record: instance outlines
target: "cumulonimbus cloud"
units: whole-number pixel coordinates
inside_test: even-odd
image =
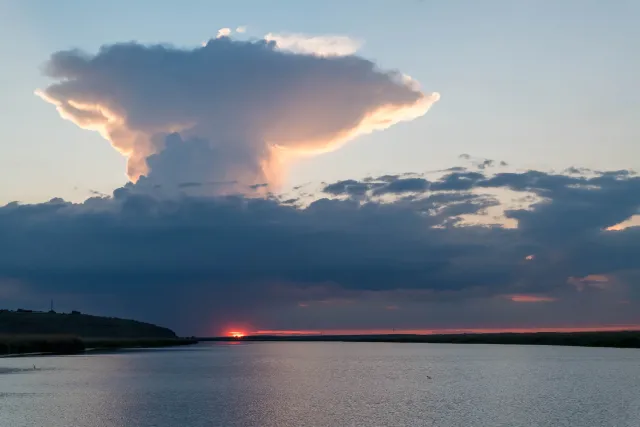
[[[282,37],[273,40],[237,41],[221,36],[193,49],[182,49],[168,46],[127,43],[103,46],[95,56],[71,49],[54,53],[46,64],[46,74],[58,81],[38,93],[45,100],[55,105],[62,116],[83,128],[99,131],[120,152],[128,158],[127,174],[133,182],[145,175],[148,182],[163,185],[177,185],[184,182],[235,182],[247,185],[266,182],[275,186],[280,183],[289,161],[296,156],[328,152],[361,134],[383,129],[401,121],[411,120],[424,114],[439,97],[437,93],[425,94],[417,87],[416,82],[400,73],[379,70],[373,62],[347,52],[341,56],[327,56],[320,52],[295,53]],[[301,45],[317,45],[318,40],[311,39]],[[301,36],[296,36],[296,46],[300,45]]]

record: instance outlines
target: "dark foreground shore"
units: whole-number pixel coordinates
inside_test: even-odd
[[[16,356],[33,354],[54,355],[68,355],[79,354],[89,351],[99,351],[138,348],[152,348],[188,345],[198,343],[196,339],[176,338],[81,338],[72,336],[20,335],[0,336],[0,356]]]
[[[348,342],[377,342],[400,343],[440,343],[463,344],[496,344],[529,345],[579,346],[590,347],[640,348],[640,331],[617,331],[613,332],[571,332],[507,333],[448,334],[436,335],[324,335],[302,336],[269,336],[263,335],[247,336],[240,338],[227,337],[197,338],[201,341],[269,341],[320,342],[325,341]]]

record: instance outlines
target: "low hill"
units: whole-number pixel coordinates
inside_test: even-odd
[[[60,335],[75,336],[83,339],[92,338],[132,339],[149,338],[176,339],[176,334],[170,329],[139,321],[89,315],[76,312],[71,313],[37,312],[22,310],[15,311],[1,310],[0,315],[0,335]]]

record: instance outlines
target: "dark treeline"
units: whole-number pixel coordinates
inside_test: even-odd
[[[401,343],[440,343],[463,344],[496,344],[539,345],[573,346],[596,347],[640,348],[640,331],[617,331],[615,332],[571,332],[501,333],[454,334],[432,335],[330,335],[296,336],[246,336],[242,338],[223,337],[211,338],[199,338],[200,341],[294,341],[317,342],[328,341],[351,342],[378,342]]]
[[[101,338],[105,337],[112,338],[158,338],[169,339],[176,338],[176,334],[170,329],[143,322],[133,320],[89,315],[74,311],[70,313],[42,312],[21,309],[16,311],[0,310],[0,335],[60,335]]]
[[[89,349],[94,350],[104,350],[130,348],[141,348],[164,347],[197,343],[196,339],[179,339],[171,329],[133,320],[89,315],[74,311],[69,313],[41,312],[23,309],[13,311],[0,309],[0,355],[15,355],[31,353],[58,354],[77,354]]]

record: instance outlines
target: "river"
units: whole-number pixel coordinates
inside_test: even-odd
[[[622,349],[536,346],[309,342],[297,343],[259,343],[201,344],[189,347],[61,357],[0,358],[0,427],[155,427],[246,426],[266,427],[363,426],[514,427],[522,426],[585,427],[640,427],[640,350]]]

